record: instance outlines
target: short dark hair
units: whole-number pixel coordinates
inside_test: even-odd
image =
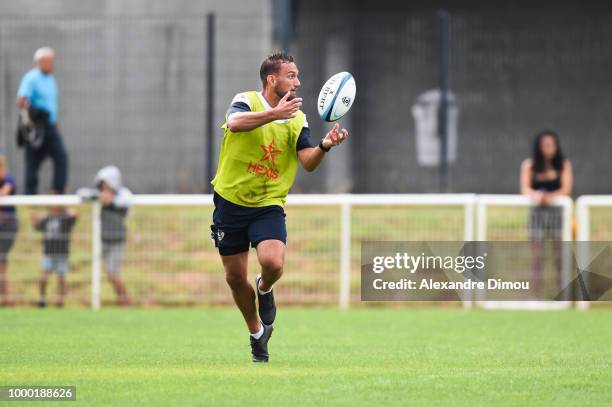
[[[275,74],[279,72],[282,63],[290,63],[294,62],[293,56],[281,51],[277,51],[269,55],[262,63],[260,69],[260,77],[263,84],[265,87],[267,80],[267,76],[271,74]]]

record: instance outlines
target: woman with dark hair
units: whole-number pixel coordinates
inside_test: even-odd
[[[538,133],[534,141],[533,156],[523,161],[521,166],[520,183],[521,194],[529,196],[534,200],[534,206],[530,209],[528,230],[533,249],[533,262],[532,266],[533,278],[533,293],[537,295],[540,293],[542,261],[543,240],[553,240],[556,267],[560,272],[560,242],[562,238],[562,208],[551,205],[555,198],[559,196],[569,196],[572,190],[573,182],[572,168],[569,160],[565,159],[560,145],[558,136],[554,131],[546,130]]]

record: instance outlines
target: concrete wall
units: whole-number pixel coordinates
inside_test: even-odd
[[[302,92],[314,142],[331,126],[317,118],[315,102],[321,85],[332,73],[349,69],[357,78],[357,99],[349,115],[340,122],[351,130],[350,141],[330,154],[319,171],[313,174],[299,173],[294,192],[437,192],[438,170],[417,165],[412,107],[418,95],[437,86],[438,71],[436,9],[447,6],[451,15],[451,85],[460,107],[458,160],[450,168],[450,190],[456,192],[516,193],[518,189],[518,173],[521,160],[530,154],[533,135],[541,128],[557,129],[567,154],[574,164],[576,183],[575,193],[612,193],[612,184],[604,180],[610,169],[612,115],[611,84],[608,78],[612,59],[609,44],[612,37],[612,6],[546,0],[485,2],[480,0],[415,2],[344,0],[305,0],[297,3],[296,38],[291,47],[301,70]],[[60,87],[60,124],[71,157],[70,191],[89,182],[98,168],[112,162],[122,168],[129,186],[137,192],[203,192],[207,186],[205,175],[205,15],[212,10],[218,15],[215,113],[216,125],[220,124],[231,97],[238,91],[259,88],[258,69],[262,58],[273,48],[271,2],[267,0],[177,0],[108,0],[24,0],[17,2],[0,2],[0,150],[9,156],[11,170],[23,186],[22,153],[14,148],[15,94],[21,75],[32,66],[32,52],[41,45],[52,45],[58,52],[56,76]],[[44,165],[42,192],[49,188],[50,165]],[[217,131],[215,146],[222,135]]]
[[[0,150],[9,158],[10,168],[23,188],[23,153],[15,148],[14,135],[16,117],[15,94],[22,75],[32,67],[32,54],[36,48],[47,44],[57,51],[56,77],[60,90],[60,107],[59,122],[70,156],[69,190],[90,183],[98,168],[113,163],[120,167],[129,186],[138,193],[203,192],[209,183],[205,178],[205,135],[206,13],[213,12],[217,14],[215,124],[220,126],[229,101],[236,92],[259,87],[258,70],[262,57],[272,49],[271,8],[268,0],[211,0],[207,1],[189,0],[117,0],[101,1],[65,0],[43,1],[26,0],[17,2],[0,2]],[[41,192],[49,190],[51,165],[43,166]],[[215,146],[222,133],[217,131]]]
[[[350,181],[326,184],[319,177],[301,178],[304,188],[345,191],[349,182],[353,192],[383,193],[400,192],[436,192],[438,188],[438,169],[420,167],[416,160],[415,127],[410,109],[419,94],[437,86],[438,68],[436,10],[447,6],[451,16],[451,89],[457,96],[460,111],[458,159],[450,168],[450,186],[452,192],[517,193],[520,162],[531,154],[533,136],[542,128],[555,129],[560,135],[564,150],[575,166],[575,194],[612,192],[612,184],[605,179],[612,169],[609,156],[612,152],[612,108],[610,72],[612,57],[609,47],[612,36],[612,6],[554,1],[473,1],[451,2],[339,1],[331,3],[315,0],[301,2],[298,18],[298,39],[294,47],[301,67],[305,99],[314,99],[329,73],[329,66],[335,64],[335,71],[350,70],[357,79],[357,98],[346,120],[352,133],[343,156],[334,152],[327,157],[349,174]],[[327,126],[312,118],[311,127],[320,135]],[[316,117],[316,106],[312,103],[304,109],[310,117]],[[328,177],[336,173],[328,161],[326,168]]]

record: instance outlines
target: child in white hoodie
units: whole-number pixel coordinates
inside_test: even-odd
[[[121,173],[116,166],[108,166],[101,169],[97,174],[94,181],[96,189],[82,188],[76,192],[85,199],[98,199],[102,205],[101,216],[102,254],[106,275],[113,286],[117,295],[118,305],[128,305],[130,301],[127,292],[125,285],[120,275],[121,271],[126,240],[126,220],[131,203],[132,193],[122,185]]]

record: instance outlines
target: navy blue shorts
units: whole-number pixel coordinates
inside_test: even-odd
[[[216,193],[213,198],[215,207],[213,214],[213,225],[211,225],[211,236],[221,255],[226,256],[248,251],[250,246],[254,248],[263,240],[279,240],[286,244],[287,235],[284,210],[281,206],[275,205],[255,208],[240,206],[226,200]]]

